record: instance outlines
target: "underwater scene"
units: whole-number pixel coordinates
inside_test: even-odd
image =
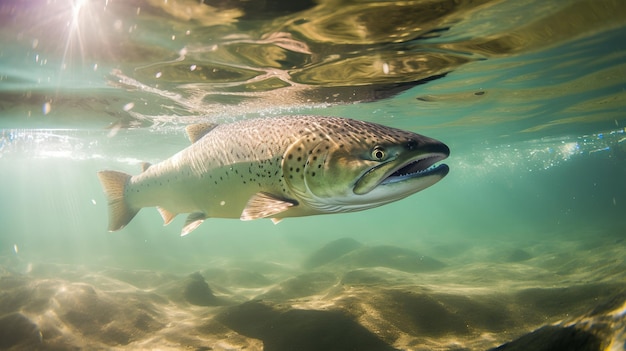
[[[626,350],[626,2],[622,0],[419,0],[397,1],[335,0],[3,0],[0,9],[0,350],[451,350]]]

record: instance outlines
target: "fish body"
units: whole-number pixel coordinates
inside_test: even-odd
[[[144,166],[143,172],[134,176],[115,171],[102,171],[98,174],[109,203],[109,230],[114,231],[123,228],[141,208],[156,206],[167,225],[179,213],[190,213],[181,234],[185,235],[194,230],[207,218],[239,218],[243,220],[271,218],[276,222],[284,218],[364,210],[401,199],[434,184],[448,173],[447,165],[432,166],[449,155],[449,148],[439,141],[414,133],[367,122],[343,118],[311,116],[284,116],[246,120],[227,124],[204,124],[189,126],[187,129],[192,145],[158,164]]]

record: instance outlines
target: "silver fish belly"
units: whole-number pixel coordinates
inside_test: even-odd
[[[190,213],[180,235],[185,235],[196,229],[206,218],[239,218],[243,220],[270,218],[276,222],[283,218],[364,210],[398,200],[434,184],[448,174],[448,166],[435,164],[449,156],[449,148],[439,141],[414,133],[371,123],[345,118],[310,116],[285,116],[247,120],[226,124],[200,124],[186,127],[192,145],[164,161],[154,165],[145,164],[142,173],[135,176],[115,171],[102,171],[98,174],[109,204],[109,231],[119,230],[129,223],[141,208],[156,206],[167,225],[178,213]]]

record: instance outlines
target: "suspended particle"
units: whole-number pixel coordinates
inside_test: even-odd
[[[51,106],[50,102],[45,102],[42,107],[42,111],[44,115],[47,115],[51,110]]]

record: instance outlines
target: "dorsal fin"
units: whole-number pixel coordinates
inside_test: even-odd
[[[186,127],[186,131],[191,142],[194,143],[219,125],[215,123],[200,123],[198,124],[194,124]]]
[[[148,168],[152,166],[152,164],[148,162],[142,162],[141,165],[142,172],[145,172]]]

